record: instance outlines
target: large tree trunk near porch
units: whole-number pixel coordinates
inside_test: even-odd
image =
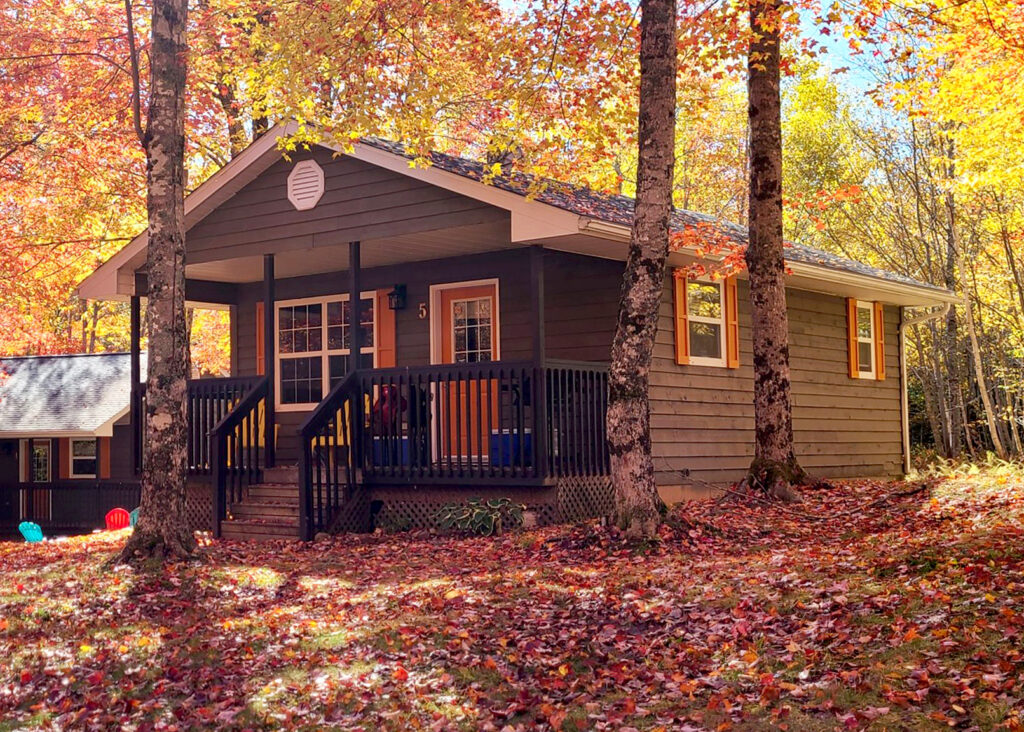
[[[184,256],[184,98],[186,75],[186,26],[187,0],[154,0],[152,14],[150,101],[146,131],[143,140],[147,155],[147,207],[149,220],[147,329],[148,343],[146,418],[140,520],[120,556],[119,561],[137,562],[152,558],[190,557],[196,544],[185,520],[185,486],[187,475],[187,418],[188,342],[186,334]]]
[[[615,494],[615,523],[633,538],[652,535],[660,522],[662,503],[657,492],[651,448],[649,394],[649,375],[660,304],[664,290],[671,213],[674,160],[676,85],[676,0],[641,0],[641,72],[638,129],[639,151],[635,212],[612,352],[607,423],[611,462],[611,477]]]
[[[792,486],[806,478],[794,455],[783,237],[782,192],[782,148],[781,129],[779,0],[752,0],[750,16],[752,36],[748,57],[748,109],[750,132],[749,193],[749,242],[746,255],[751,297],[754,374],[755,456],[746,480],[772,497],[784,500],[797,500]]]

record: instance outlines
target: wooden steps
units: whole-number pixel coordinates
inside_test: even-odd
[[[256,541],[290,539],[300,538],[298,472],[297,466],[279,466],[264,470],[263,483],[247,487],[245,498],[241,502],[232,503],[228,508],[230,518],[221,524],[221,537],[227,539]]]

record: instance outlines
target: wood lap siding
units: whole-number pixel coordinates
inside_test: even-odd
[[[816,475],[829,477],[891,475],[900,473],[901,452],[899,379],[861,380],[849,379],[845,299],[834,296],[790,289],[787,294],[790,321],[792,388],[794,403],[794,433],[798,456],[805,468]],[[739,281],[740,366],[736,369],[676,365],[670,282],[662,303],[652,371],[652,425],[656,467],[659,485],[701,485],[701,481],[718,484],[738,480],[749,464],[753,450],[752,363],[748,282]],[[885,307],[886,372],[898,374],[898,308]],[[678,473],[687,468],[695,480],[688,480]]]
[[[196,263],[313,247],[342,245],[352,240],[366,240],[498,220],[507,217],[507,213],[475,200],[351,158],[332,159],[331,152],[318,149],[314,153],[296,154],[294,160],[314,158],[325,171],[325,193],[314,209],[296,211],[284,194],[288,174],[294,165],[285,161],[279,161],[195,226],[188,233],[189,262]]]

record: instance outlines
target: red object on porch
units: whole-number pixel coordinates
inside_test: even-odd
[[[129,527],[130,523],[130,514],[125,508],[114,508],[106,514],[105,523],[107,530],[117,530]]]

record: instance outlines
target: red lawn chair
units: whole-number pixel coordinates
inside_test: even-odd
[[[114,508],[106,514],[105,521],[107,531],[123,529],[129,527],[130,523],[130,514],[126,509],[120,508]]]

